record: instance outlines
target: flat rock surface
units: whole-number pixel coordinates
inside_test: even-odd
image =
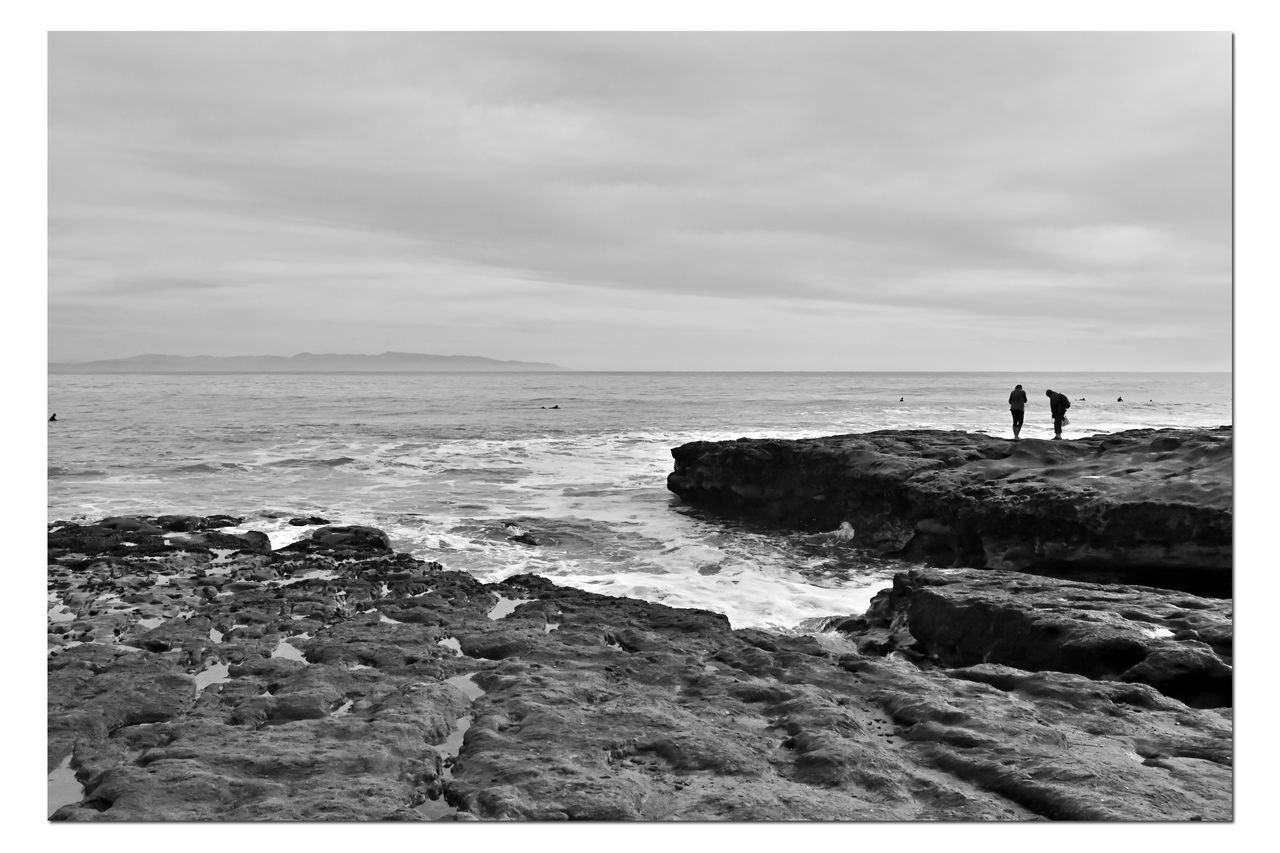
[[[1232,428],[1221,428],[1137,430],[1065,441],[1030,439],[1014,441],[972,433],[932,430],[903,430],[796,440],[766,439],[690,443],[672,450],[675,466],[667,487],[693,506],[736,518],[803,530],[833,530],[846,522],[854,531],[854,541],[868,549],[930,565],[1009,569],[1096,581],[1121,581],[1229,597],[1232,561]]]
[[[1018,604],[973,579],[905,575],[861,623],[812,637],[732,629],[722,615],[562,588],[530,574],[485,586],[466,574],[391,552],[369,528],[330,528],[308,544],[263,554],[251,539],[237,552],[195,538],[177,539],[153,518],[132,525],[54,525],[49,535],[49,770],[59,781],[54,820],[428,820],[507,819],[677,820],[1228,820],[1232,818],[1231,712],[1197,693],[1199,708],[1163,691],[1159,679],[1133,677],[1133,669],[1162,651],[1207,650],[1226,667],[1230,658],[1230,613],[1193,595],[1158,603],[1094,597],[1106,630],[1150,631],[1143,660],[1118,673],[1059,670],[1051,646],[1073,643],[1071,608],[1055,614],[1048,585],[1028,595],[1022,618],[1043,650],[1040,658],[981,658],[982,637],[951,636],[933,614]],[[185,531],[217,531],[187,519]],[[1091,583],[1070,593],[1083,603]]]

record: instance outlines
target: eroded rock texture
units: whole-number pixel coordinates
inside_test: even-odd
[[[264,553],[252,536],[233,552],[214,532],[235,520],[212,518],[169,529],[156,518],[89,526],[55,525],[49,535],[49,770],[68,764],[78,788],[52,816],[58,820],[435,820],[440,819],[819,820],[1226,820],[1231,818],[1231,718],[1208,658],[1229,665],[1230,615],[1218,603],[1188,595],[1139,602],[1076,588],[1072,601],[1097,603],[1098,626],[1086,631],[1079,606],[1056,609],[1048,585],[1001,598],[983,575],[905,573],[866,617],[819,636],[785,636],[731,628],[722,615],[567,589],[527,574],[493,585],[386,549],[385,539],[369,528],[326,527],[295,547]],[[1128,639],[1144,650],[1102,669],[1074,665],[1077,647],[1127,648]],[[1178,682],[1183,651],[1206,657],[1189,683]]]

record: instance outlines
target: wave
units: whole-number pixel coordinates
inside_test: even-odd
[[[65,466],[49,465],[47,474],[48,478],[63,477],[67,478],[105,476],[107,472],[95,469],[77,469]]]
[[[265,463],[266,467],[281,468],[288,468],[337,467],[357,462],[356,458],[345,456],[329,458],[288,458]]]
[[[207,462],[203,463],[196,463],[180,466],[174,470],[186,473],[216,473],[231,470],[239,470],[244,471],[249,470],[248,466],[242,464],[229,462]]]

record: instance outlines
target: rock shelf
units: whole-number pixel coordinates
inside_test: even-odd
[[[888,431],[798,440],[758,439],[690,443],[674,449],[675,468],[668,478],[668,488],[692,506],[744,520],[808,531],[850,529],[852,542],[880,553],[930,565],[1009,569],[1094,581],[1135,583],[1225,597],[1231,594],[1232,544],[1232,428],[1137,430],[1066,441],[1027,439],[1018,442],[972,433],[931,430]]]

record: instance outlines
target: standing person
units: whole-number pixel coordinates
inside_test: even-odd
[[[1070,400],[1066,395],[1047,389],[1045,393],[1050,402],[1051,413],[1054,425],[1055,439],[1061,439],[1061,433],[1064,421],[1066,417],[1066,411],[1070,406]]]
[[[1014,440],[1018,440],[1021,428],[1023,424],[1026,404],[1028,399],[1022,385],[1018,384],[1009,396],[1009,404],[1012,416]]]

